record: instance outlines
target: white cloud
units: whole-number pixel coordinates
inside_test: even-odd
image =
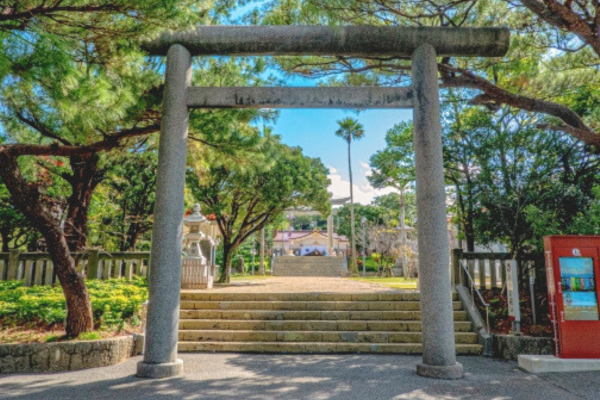
[[[375,189],[368,182],[364,185],[360,186],[355,183],[353,186],[354,198],[355,202],[365,205],[371,203],[375,197],[394,192],[395,190],[391,188],[379,189]],[[333,198],[349,197],[350,193],[349,184],[349,180],[345,180],[338,172],[338,170],[330,166],[329,168],[330,172],[328,176],[331,181],[331,183],[328,189],[333,194]],[[365,177],[369,176],[372,172],[370,166],[364,162],[359,163],[364,169],[363,173]]]

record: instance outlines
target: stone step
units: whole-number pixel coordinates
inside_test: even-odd
[[[326,257],[322,258],[306,257],[290,257],[285,259],[279,258],[275,258],[275,266],[284,266],[291,265],[289,266],[310,265],[322,265],[333,266],[344,265],[343,257],[339,259]]]
[[[232,320],[210,319],[192,319],[190,320],[181,320],[179,325],[181,330],[220,330],[224,329],[237,330],[286,331],[307,331],[311,330],[320,331],[388,331],[421,332],[421,321],[382,321],[360,320],[334,320],[330,321],[324,320]],[[471,323],[467,321],[458,321],[453,323],[455,332],[469,332],[473,329]]]
[[[354,343],[332,342],[311,343],[299,342],[220,342],[211,341],[207,342],[179,342],[178,347],[178,351],[183,352],[238,352],[261,353],[375,353],[398,354],[421,354],[422,350],[422,344],[418,343]],[[481,345],[475,344],[456,344],[457,355],[477,355],[481,354]]]
[[[180,310],[180,319],[215,319],[238,320],[383,320],[416,321],[420,320],[420,311],[310,311],[243,310]],[[454,321],[467,321],[467,313],[464,311],[453,311]]]
[[[373,331],[265,331],[243,330],[185,330],[179,332],[179,340],[184,342],[211,341],[240,342],[340,342],[363,343],[421,343],[421,332],[395,332]],[[456,343],[463,344],[477,344],[477,334],[469,332],[460,332],[455,334]]]
[[[193,301],[183,300],[180,305],[180,310],[280,310],[301,311],[305,310],[312,311],[420,311],[420,301],[310,301],[295,301],[291,302],[285,301]],[[460,302],[453,302],[453,310],[461,310],[462,306]]]
[[[297,276],[314,277],[318,276],[329,277],[344,277],[348,274],[344,265],[310,265],[298,264],[282,265],[274,264],[272,271],[272,275],[277,276]]]
[[[319,256],[294,256],[284,255],[282,256],[278,256],[274,258],[275,261],[283,263],[293,263],[312,262],[316,263],[327,262],[343,262],[345,257],[339,256],[341,257]]]
[[[304,301],[420,301],[420,296],[419,292],[370,293],[235,293],[187,291],[183,290],[181,296],[181,300],[204,301]],[[457,294],[453,291],[452,300],[457,301]]]

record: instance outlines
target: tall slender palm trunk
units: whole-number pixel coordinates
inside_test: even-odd
[[[412,278],[412,271],[409,267],[409,264],[407,250],[407,236],[405,218],[406,220],[405,206],[406,208],[405,199],[405,193],[404,191],[405,187],[403,186],[400,191],[400,220],[401,236],[402,262],[403,274],[405,278]]]
[[[356,251],[356,245],[355,222],[354,208],[353,189],[353,180],[351,164],[351,137],[348,140],[348,157],[349,167],[350,189],[350,198],[351,206],[350,210],[351,216],[351,262],[350,271],[352,276],[357,276],[358,274],[357,258]]]

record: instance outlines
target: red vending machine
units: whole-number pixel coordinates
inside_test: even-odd
[[[556,346],[557,356],[563,358],[600,358],[600,316],[598,302],[600,295],[600,236],[549,236],[544,238],[544,247],[550,309]]]

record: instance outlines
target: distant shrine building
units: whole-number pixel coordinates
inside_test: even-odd
[[[330,251],[327,244],[328,240],[327,230],[302,230],[276,231],[273,241],[273,255],[280,256],[286,255],[291,256],[336,256],[345,254],[350,248],[350,244],[347,237],[333,232],[332,237],[333,245]]]
[[[291,224],[295,216],[321,216],[320,212],[312,210],[287,210],[286,215],[290,221],[290,229],[276,231],[273,241],[273,255],[278,256],[341,256],[347,253],[350,248],[350,244],[347,237],[334,232],[333,225],[333,217],[336,213],[338,209],[333,209],[327,219],[327,230],[294,230],[291,226]],[[349,201],[349,197],[345,198],[333,199],[330,200],[331,205],[343,205]]]

